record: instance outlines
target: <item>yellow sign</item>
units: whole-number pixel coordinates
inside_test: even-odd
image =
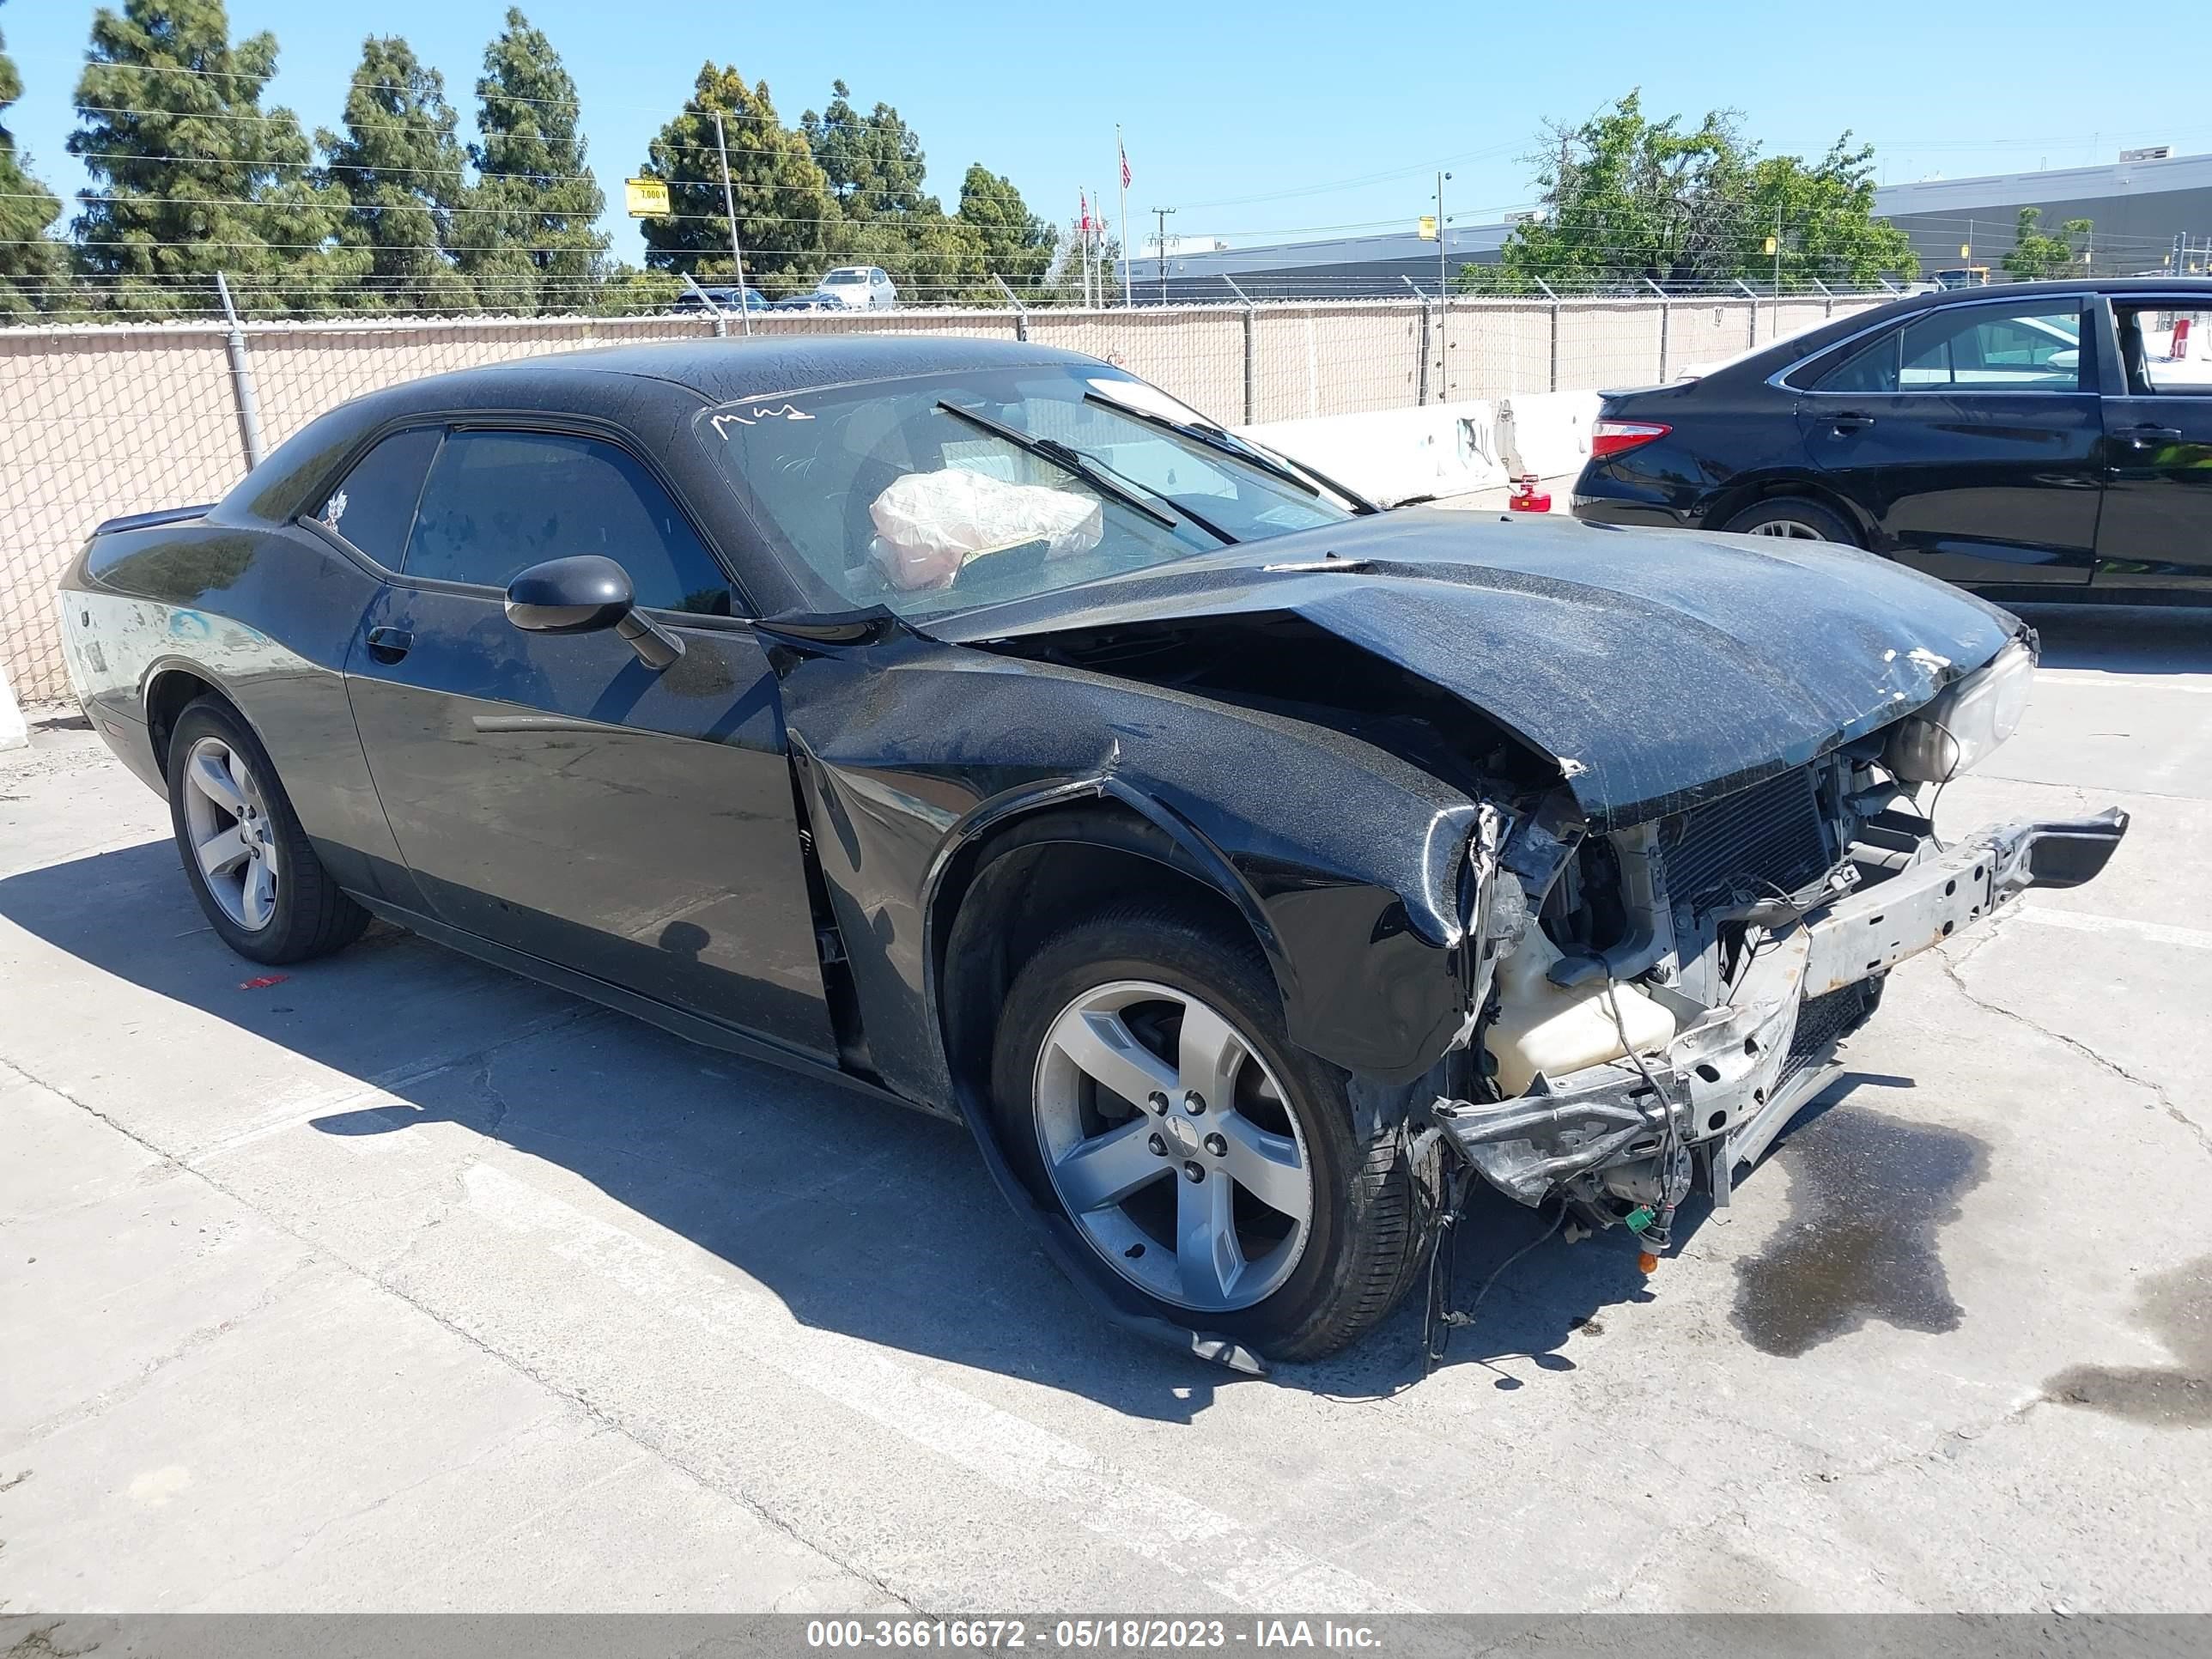
[[[1418,219],[1418,235],[1420,240],[1437,240],[1437,222],[1435,216],[1424,215]]]
[[[1962,243],[1960,252],[1960,258],[1966,258],[1971,257],[1971,248],[1970,244]]]
[[[1777,242],[1775,238],[1771,235],[1765,239],[1763,252],[1769,256],[1773,255],[1777,251]]]
[[[671,211],[668,185],[664,180],[634,178],[625,180],[625,200],[629,216],[638,217],[667,216]]]

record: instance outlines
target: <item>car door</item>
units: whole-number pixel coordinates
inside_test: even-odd
[[[2097,392],[2098,354],[2083,349],[2085,301],[2075,295],[1948,304],[1917,314],[1826,364],[1798,400],[1797,416],[1808,457],[1877,526],[1880,550],[1931,575],[1968,585],[2064,587],[2087,584],[2094,564],[2102,477],[2103,412]]]
[[[2212,304],[2201,296],[2113,300],[2123,385],[2104,400],[2107,473],[2094,585],[2099,589],[2160,591],[2212,596]]]
[[[678,1007],[728,1022],[818,1059],[835,1056],[773,673],[760,641],[738,619],[731,580],[653,472],[611,436],[573,430],[456,426],[440,433],[398,564],[365,617],[347,661],[349,694],[370,773],[398,847],[431,917],[453,927]],[[583,552],[611,556],[628,571],[639,605],[684,643],[683,655],[658,672],[612,630],[562,635],[521,631],[506,619],[503,590],[516,573],[545,560]]]

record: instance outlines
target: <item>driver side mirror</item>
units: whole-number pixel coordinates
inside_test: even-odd
[[[683,642],[636,610],[633,586],[626,571],[616,561],[599,555],[580,555],[544,562],[520,572],[508,585],[504,605],[508,621],[524,631],[563,635],[594,632],[611,628],[629,644],[642,662],[657,671],[667,668],[683,654]]]

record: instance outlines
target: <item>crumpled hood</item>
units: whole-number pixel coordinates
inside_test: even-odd
[[[1453,693],[1559,762],[1580,805],[1598,830],[1643,823],[1809,760],[1923,705],[1953,680],[1987,662],[2021,627],[2009,614],[1948,586],[1856,550],[1814,543],[1609,526],[1417,507],[1382,514],[933,623],[939,637],[969,641],[1200,617],[1291,612]]]

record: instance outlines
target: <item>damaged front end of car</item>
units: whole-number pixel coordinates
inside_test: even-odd
[[[1628,1225],[1655,1252],[1667,1244],[1676,1209],[1698,1187],[1724,1206],[1737,1169],[1756,1160],[1828,1079],[1838,1044],[1872,1015],[1892,968],[1988,920],[2030,887],[2075,887],[2099,874],[2128,828],[2125,813],[1990,827],[1944,842],[1917,798],[1984,758],[2017,726],[2035,661],[2033,636],[2023,632],[1988,663],[1915,711],[1803,763],[1651,822],[1595,828],[1565,787],[1514,824],[1494,851],[1473,850],[1492,890],[1480,932],[1487,994],[1473,1030],[1470,1097],[1439,1099],[1432,1115],[1451,1146],[1494,1188],[1531,1206],[1559,1197],[1586,1226]]]

